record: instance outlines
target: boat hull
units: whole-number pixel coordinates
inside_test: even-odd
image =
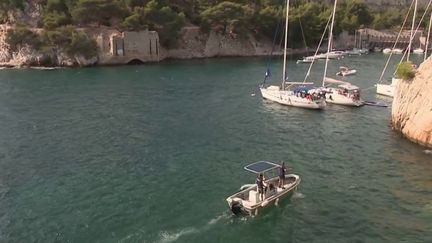
[[[377,84],[377,94],[383,95],[386,96],[393,97],[394,95],[394,85],[390,84]]]
[[[359,107],[364,105],[364,103],[362,99],[358,99],[358,100],[336,93],[326,93],[326,102],[328,103],[342,105],[348,106]]]
[[[341,71],[337,73],[336,74],[336,75],[341,76],[346,76],[355,75],[357,71],[355,70],[351,70],[347,71]]]
[[[260,88],[261,94],[263,98],[284,105],[297,107],[311,109],[323,109],[326,104],[324,99],[312,100],[305,98],[298,97],[291,91],[280,90],[278,86],[270,86],[266,88]]]
[[[275,194],[269,195],[267,191],[264,200],[260,200],[257,202],[251,202],[245,198],[244,200],[245,195],[251,194],[255,195],[257,190],[257,186],[249,187],[228,197],[226,200],[231,211],[236,215],[246,214],[247,215],[257,215],[260,210],[264,208],[267,208],[279,203],[279,201],[289,196],[293,192],[297,189],[301,181],[300,176],[293,174],[288,174],[285,178],[286,181],[283,188],[277,188],[277,192]],[[278,177],[274,177],[266,181],[268,184],[272,183],[276,183],[278,181]]]

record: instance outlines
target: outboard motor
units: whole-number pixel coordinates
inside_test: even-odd
[[[233,201],[231,205],[231,210],[234,215],[238,216],[238,215],[242,214],[243,210],[243,207],[241,203],[237,201]]]

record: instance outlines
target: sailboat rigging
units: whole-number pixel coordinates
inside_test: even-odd
[[[327,52],[322,83],[321,87],[314,90],[314,92],[321,93],[325,93],[326,102],[335,104],[351,106],[361,106],[364,104],[360,97],[360,91],[358,87],[347,82],[330,78],[327,77],[327,73],[330,57],[328,54],[331,52],[333,44],[333,30],[334,26],[336,9],[337,5],[337,0],[335,0],[331,17],[330,16],[331,21],[330,28],[328,34]],[[306,77],[308,76],[313,63],[312,63],[306,75]],[[326,87],[326,85],[336,85],[336,87]],[[320,48],[321,42],[317,49],[318,50]],[[323,34],[323,36],[325,35],[326,29]]]
[[[279,103],[279,104],[297,107],[312,109],[323,109],[326,105],[324,96],[323,96],[318,93],[312,93],[308,92],[311,88],[305,85],[311,85],[314,83],[300,82],[289,82],[287,75],[287,57],[288,35],[289,16],[290,0],[286,0],[286,5],[285,27],[284,40],[284,47],[283,64],[282,79],[281,86],[272,85],[265,87],[265,84],[260,85],[260,91],[263,98],[269,100]],[[266,71],[266,76],[270,74],[269,70]]]

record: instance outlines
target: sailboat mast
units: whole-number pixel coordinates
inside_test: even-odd
[[[357,47],[357,31],[358,31],[356,28],[355,33],[355,45],[354,43],[356,49]]]
[[[282,90],[286,89],[285,88],[286,74],[286,70],[287,48],[288,30],[288,24],[289,8],[290,0],[287,0],[286,3],[286,15],[285,28],[285,32],[284,49],[283,67],[283,71],[282,78],[283,76],[282,85]]]
[[[407,61],[409,61],[410,54],[411,50],[412,42],[413,39],[415,34],[414,30],[415,26],[415,22],[417,7],[418,2],[419,1],[415,0],[415,3],[413,17],[411,31],[409,43],[408,47],[407,56]]]
[[[432,22],[432,12],[431,12],[429,24],[428,32],[426,40],[425,47],[424,60],[426,60],[427,59],[427,55],[429,43],[430,34]]]
[[[325,66],[324,70],[324,74],[323,78],[322,85],[324,88],[325,82],[329,58],[329,54],[332,46],[333,32],[334,23],[336,7],[337,5],[337,0],[335,0],[333,10],[332,17],[332,21],[330,27],[329,35],[328,46],[327,50]]]

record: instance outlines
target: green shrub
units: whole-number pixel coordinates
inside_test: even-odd
[[[8,30],[6,34],[6,38],[5,40],[6,42],[10,47],[13,51],[18,51],[18,50],[26,45],[30,46],[30,47],[38,49],[40,47],[41,43],[40,39],[38,34],[34,32],[25,26],[18,26],[16,27]]]
[[[396,73],[397,77],[402,79],[405,80],[410,80],[414,78],[415,76],[415,71],[413,67],[411,62],[401,62],[397,67]]]
[[[42,37],[43,43],[46,49],[59,49],[71,57],[79,55],[89,58],[96,56],[98,51],[97,47],[97,43],[85,33],[81,31],[76,30],[74,26],[65,26],[52,30],[47,30],[43,32]]]
[[[44,29],[48,29],[49,30],[65,25],[70,24],[70,18],[64,13],[55,11],[44,15],[43,21],[43,25]]]

